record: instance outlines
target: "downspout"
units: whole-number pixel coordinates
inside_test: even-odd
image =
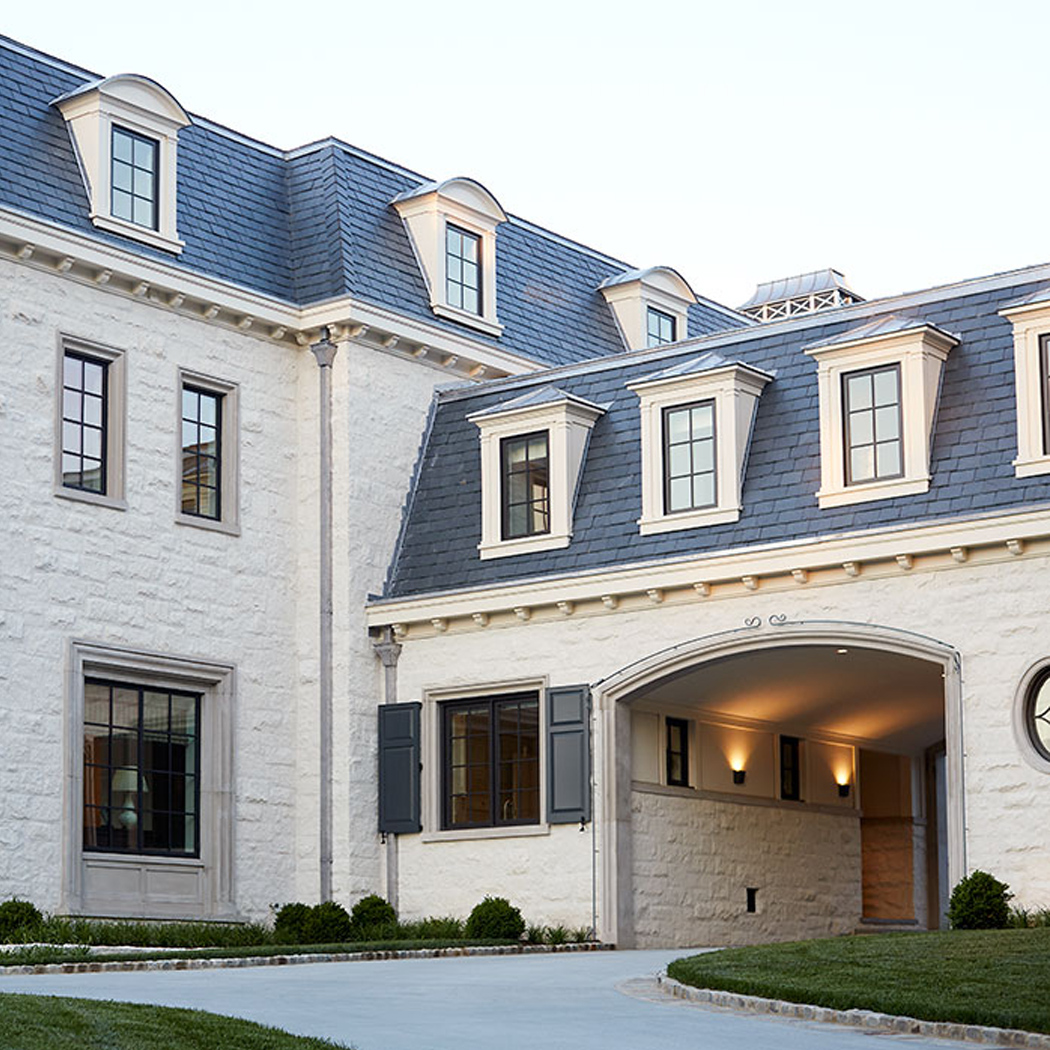
[[[375,652],[381,661],[384,669],[384,684],[383,691],[384,703],[389,704],[398,703],[398,688],[397,665],[402,648],[401,644],[395,641],[392,629],[388,626],[383,628],[378,639],[374,639],[372,643]],[[385,899],[398,912],[398,836],[393,833],[383,833],[382,840],[385,844],[386,882]]]
[[[319,768],[319,898],[322,902],[332,900],[333,840],[332,769],[333,761],[333,593],[332,398],[332,368],[337,348],[330,340],[326,325],[322,330],[320,341],[310,346],[319,367],[320,452],[319,559],[319,728],[320,745]]]

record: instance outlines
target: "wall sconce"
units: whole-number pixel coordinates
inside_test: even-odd
[[[745,783],[746,773],[745,769],[733,769],[733,783],[736,785],[742,785]]]
[[[851,786],[849,781],[841,782],[838,783],[838,794],[840,798],[849,798]]]

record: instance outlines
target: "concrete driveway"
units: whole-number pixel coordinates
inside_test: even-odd
[[[646,978],[654,976],[671,960],[686,953],[680,950],[360,962],[197,971],[23,976],[0,976],[0,991],[119,1000],[194,1008],[250,1019],[301,1034],[327,1037],[366,1050],[548,1050],[565,1047],[574,1050],[818,1050],[873,1050],[873,1044],[960,1048],[959,1043],[877,1034],[836,1026],[735,1013],[663,997]]]

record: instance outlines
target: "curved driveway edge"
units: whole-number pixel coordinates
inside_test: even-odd
[[[931,1021],[858,1009],[842,1010],[685,985],[663,974],[657,978],[659,985],[676,998],[742,1011],[905,1034],[972,1042],[986,1045],[1050,1049],[1050,1035],[995,1027]]]
[[[7,975],[64,974],[201,970],[266,966],[285,966],[302,964],[478,956],[571,953],[615,950],[615,945],[600,943],[569,943],[558,945],[512,945],[472,946],[406,950],[380,950],[356,952],[298,954],[195,959],[167,958],[150,960],[94,961],[0,966],[0,978]]]

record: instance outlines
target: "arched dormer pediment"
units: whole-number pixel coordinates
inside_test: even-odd
[[[476,180],[461,176],[422,184],[398,194],[391,203],[404,223],[428,288],[431,307],[436,314],[493,335],[503,332],[496,313],[496,228],[508,217],[495,197]]]
[[[119,74],[85,84],[52,100],[67,124],[87,190],[91,220],[95,226],[178,254],[184,243],[178,238],[176,221],[177,145],[179,131],[193,121],[171,93],[148,77],[135,74]]]
[[[632,270],[607,278],[598,287],[612,309],[627,349],[634,350],[677,341],[688,337],[688,307],[697,301],[697,297],[688,283],[677,270],[666,266],[656,266]]]

